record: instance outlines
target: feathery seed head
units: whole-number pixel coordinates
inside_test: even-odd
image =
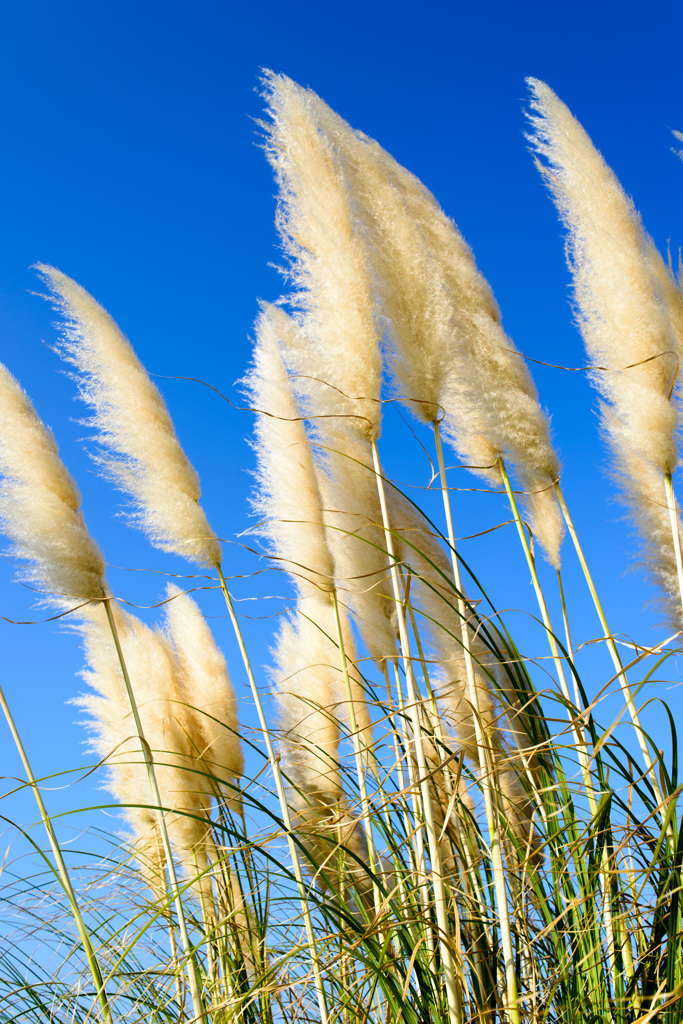
[[[559,476],[559,462],[550,441],[548,423],[526,364],[501,327],[499,310],[489,284],[478,270],[472,253],[458,230],[426,188],[372,140],[355,131],[314,94],[300,89],[317,128],[333,145],[354,201],[352,208],[357,233],[367,240],[367,257],[388,327],[391,344],[390,358],[398,392],[417,416],[428,423],[443,419],[445,434],[465,463],[496,484],[501,482],[496,460],[505,459],[515,467],[525,492],[548,486]],[[551,509],[554,496],[528,505],[532,528],[553,564],[558,565],[563,526],[559,511]],[[533,521],[540,504],[545,510],[542,523]],[[553,519],[553,529],[548,529],[547,519]]]
[[[207,566],[221,564],[221,547],[199,503],[200,489],[197,475],[180,446],[165,403],[131,346],[109,314],[77,283],[57,269],[39,264],[38,271],[53,293],[58,308],[64,317],[63,338],[58,347],[59,353],[77,369],[81,398],[94,409],[90,423],[97,431],[96,439],[100,450],[96,460],[103,470],[134,501],[134,519],[156,546],[181,555],[191,561]]]
[[[320,594],[299,602],[296,618],[284,620],[278,637],[274,678],[281,725],[283,766],[289,782],[289,801],[296,812],[296,826],[304,836],[318,870],[335,884],[337,879],[336,849],[343,846],[363,861],[367,861],[367,845],[364,834],[350,810],[343,791],[339,766],[340,718],[345,717],[347,705],[340,652],[336,639],[333,608]],[[351,685],[357,723],[365,743],[372,743],[362,690]],[[368,873],[351,860],[347,868],[362,890],[368,884]],[[344,641],[347,657],[352,663],[353,649],[349,625],[343,620]]]
[[[281,344],[294,345],[299,332],[296,324],[284,311],[274,306],[264,304],[258,319],[253,368],[245,379],[249,398],[258,414],[255,432],[255,444],[258,460],[258,494],[253,505],[266,522],[262,529],[271,542],[272,553],[291,575],[302,596],[312,591],[330,591],[334,586],[334,568],[329,549],[323,517],[322,499],[307,433],[292,390],[292,385],[281,355]]]
[[[567,250],[573,275],[578,318],[588,354],[594,366],[593,381],[624,425],[618,435],[632,453],[653,463],[666,473],[672,472],[677,462],[676,438],[677,414],[670,398],[681,348],[681,327],[683,320],[680,292],[668,267],[644,229],[635,207],[581,125],[547,85],[535,79],[528,80],[532,95],[530,120],[533,132],[529,139],[540,160],[536,161],[568,230]]]
[[[266,152],[280,187],[277,223],[290,264],[287,273],[297,289],[291,300],[299,309],[307,343],[301,371],[319,380],[318,412],[342,417],[355,434],[372,440],[379,435],[381,422],[380,398],[382,367],[377,320],[367,246],[361,233],[354,226],[349,192],[334,148],[316,126],[313,110],[316,97],[284,76],[268,72],[265,81],[270,120],[266,125]]]
[[[80,495],[73,480],[61,460],[52,434],[39,418],[27,395],[6,368],[0,363],[0,516],[2,528],[13,543],[12,553],[31,564],[25,577],[56,594],[97,601],[108,594],[103,556],[87,530],[80,507]]]
[[[339,771],[339,719],[342,694],[340,685],[341,669],[338,649],[331,638],[334,634],[325,631],[333,626],[328,602],[307,600],[307,614],[284,620],[277,638],[275,679],[276,693],[283,736],[283,751],[286,771],[291,783],[301,794],[294,796],[295,803],[303,796],[325,807],[333,806],[340,798],[341,786]]]
[[[195,756],[207,765],[207,770],[221,782],[227,783],[242,775],[244,761],[240,743],[236,696],[228,675],[225,659],[217,645],[212,633],[197,604],[172,583],[166,588],[169,599],[165,606],[166,632],[177,659],[182,697],[186,705],[177,712],[178,717],[188,717],[188,732],[197,744]]]
[[[209,810],[214,791],[197,761],[197,751],[204,743],[194,718],[186,714],[186,703],[173,650],[163,637],[113,602],[112,606],[126,662],[134,688],[145,737],[153,753],[162,806],[170,811],[166,817],[172,844],[177,851],[188,875],[196,874],[194,853],[206,851],[208,841]],[[88,665],[84,678],[94,692],[79,698],[77,702],[88,714],[92,749],[107,762],[110,772],[108,788],[121,803],[137,838],[145,847],[155,833],[156,820],[148,778],[118,658],[103,607],[96,605],[80,611],[77,627],[83,638]]]

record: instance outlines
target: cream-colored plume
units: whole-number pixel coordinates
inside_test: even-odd
[[[290,574],[299,593],[301,613],[305,613],[309,603],[316,610],[329,603],[327,618],[336,642],[336,625],[332,613],[333,593],[336,589],[334,564],[329,547],[319,480],[307,433],[292,391],[292,383],[283,363],[281,345],[293,346],[300,333],[291,317],[276,307],[264,305],[258,321],[253,369],[246,379],[250,399],[258,413],[255,444],[258,460],[258,493],[255,505],[265,521],[265,530],[271,540],[271,553]],[[345,610],[340,607],[340,616],[356,723],[362,734],[361,747],[368,749],[371,744],[371,724],[363,684],[358,678],[354,646]],[[349,711],[345,700],[342,709],[342,717]]]
[[[611,410],[604,410],[605,424],[613,453],[615,476],[621,488],[623,502],[630,514],[630,520],[638,528],[640,543],[640,559],[643,568],[653,584],[657,585],[661,594],[660,607],[670,625],[677,630],[683,629],[683,623],[676,560],[672,539],[670,515],[662,482],[661,470],[632,451],[623,425]],[[683,527],[679,518],[679,533],[683,535]]]
[[[349,607],[367,650],[379,666],[397,655],[397,624],[390,570],[370,446],[366,441],[352,438],[341,430],[328,429],[318,433],[325,450],[324,468],[319,477],[323,498],[330,550],[333,558],[340,601]]]
[[[200,489],[198,477],[180,446],[165,403],[129,343],[108,313],[77,283],[55,268],[38,264],[39,272],[52,291],[64,320],[63,339],[59,346],[60,354],[77,368],[81,396],[94,410],[90,424],[97,429],[96,439],[100,449],[97,460],[105,472],[134,502],[135,521],[145,532],[153,544],[202,565],[215,566],[221,562],[221,545],[211,528],[199,503]]]
[[[210,777],[206,781],[209,787],[223,785],[228,795],[232,793],[230,786],[243,772],[244,762],[240,739],[237,699],[229,677],[224,656],[216,643],[212,633],[197,604],[186,594],[173,584],[169,584],[166,591],[170,600],[165,604],[166,633],[175,653],[179,672],[180,691],[186,706],[177,712],[181,721],[187,716],[189,739],[197,744],[194,754]]]
[[[301,596],[334,589],[334,567],[329,551],[323,516],[322,500],[306,430],[292,391],[291,382],[282,358],[281,344],[293,347],[299,332],[295,323],[283,310],[271,305],[264,305],[257,321],[253,366],[245,381],[250,401],[257,412],[254,446],[257,454],[258,491],[254,505],[263,520],[262,530],[271,541],[271,549],[280,566],[289,572]]]
[[[679,361],[683,355],[683,302],[677,282],[645,230],[633,203],[580,124],[547,85],[535,79],[528,79],[532,95],[532,145],[540,158],[537,162],[568,230],[567,251],[572,272],[579,323],[592,367],[592,379],[603,397],[602,422],[614,453],[626,500],[642,527],[651,522],[655,509],[665,503],[663,474],[672,474],[678,462],[677,429],[680,417],[672,398],[680,378]],[[674,593],[668,583],[671,561],[674,557],[672,538],[656,532],[658,543],[650,543],[654,534],[645,535],[650,574],[664,585],[666,594]],[[673,621],[680,622],[680,606],[674,613],[672,608]],[[653,488],[648,494],[644,489],[646,480]]]
[[[108,594],[103,556],[87,530],[80,507],[80,495],[72,478],[61,460],[52,434],[39,418],[27,395],[5,367],[0,363],[0,513],[3,530],[13,543],[12,554],[28,562],[30,567],[25,577],[53,594],[79,599],[101,599]]]
[[[306,336],[305,354],[297,371],[317,380],[315,414],[338,416],[356,435],[372,440],[379,436],[381,421],[380,397],[382,365],[369,256],[362,234],[355,230],[351,206],[352,201],[333,145],[319,132],[311,107],[311,95],[284,76],[268,73],[265,80],[270,119],[267,125],[266,151],[280,188],[277,222],[290,263],[287,273],[297,289],[291,300],[301,311],[302,326]]]
[[[196,716],[189,710],[180,682],[177,663],[172,649],[160,634],[112,603],[113,610],[127,667],[135,682],[137,703],[144,733],[154,758],[156,775],[171,842],[187,874],[191,877],[196,873],[196,865],[211,848],[209,829],[209,810],[214,793],[199,764],[196,752],[205,740],[198,733]],[[77,627],[84,641],[88,665],[84,678],[95,692],[78,698],[77,702],[89,715],[88,725],[92,735],[91,748],[108,763],[110,771],[108,788],[123,806],[137,841],[141,843],[141,862],[151,868],[150,849],[156,850],[156,812],[150,804],[150,786],[117,655],[103,606],[95,605],[80,612]]]
[[[284,770],[289,782],[289,799],[296,813],[295,825],[305,837],[313,860],[318,870],[338,887],[341,881],[338,862],[339,847],[344,847],[353,854],[345,867],[361,887],[367,886],[368,876],[354,858],[367,859],[366,841],[343,791],[339,765],[340,719],[343,715],[346,699],[340,653],[335,637],[334,609],[322,596],[307,599],[299,605],[297,617],[283,621],[277,641],[274,681],[283,737],[281,750]]]
[[[328,435],[329,449],[327,471],[321,480],[338,583],[368,651],[378,663],[396,656],[396,618],[381,514],[368,443]],[[479,764],[473,711],[468,692],[461,623],[449,559],[444,548],[420,512],[394,488],[388,488],[388,504],[396,557],[404,565],[409,594],[432,666],[432,681],[448,727],[470,761]],[[490,759],[502,797],[509,826],[519,845],[536,842],[530,823],[531,807],[519,775],[525,774],[524,758],[535,768],[534,755],[522,755],[530,743],[516,697],[496,698],[496,686],[507,693],[505,674],[494,653],[488,650],[480,635],[481,624],[473,611],[468,624],[482,728],[490,748]]]
[[[670,280],[669,271],[643,227],[635,207],[580,124],[546,84],[531,78],[533,147],[545,163],[537,162],[568,230],[568,248],[580,325],[596,384],[623,424],[623,437],[633,452],[670,474],[678,461],[674,435],[678,416],[670,397],[676,379],[678,342],[670,318],[664,281]]]
[[[535,536],[553,565],[558,565],[564,526],[552,486],[561,469],[550,440],[548,422],[524,359],[503,330],[495,298],[457,227],[447,218],[430,192],[376,143],[351,128],[313,93],[304,94],[320,128],[339,150],[344,172],[355,197],[354,208],[360,230],[367,239],[378,292],[390,326],[392,368],[398,393],[418,417],[429,423],[442,419],[445,432],[463,462],[497,485],[501,483],[496,460],[504,459],[514,467],[527,498],[524,503]]]

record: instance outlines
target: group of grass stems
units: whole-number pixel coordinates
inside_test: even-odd
[[[3,957],[1,1022],[373,1022],[667,1022],[683,1019],[677,737],[650,736],[640,716],[647,684],[676,652],[683,588],[678,516],[671,477],[677,464],[677,367],[683,347],[682,292],[617,181],[577,121],[546,85],[531,79],[530,144],[565,223],[577,312],[618,486],[643,540],[643,562],[660,591],[667,630],[656,647],[618,640],[609,628],[564,498],[548,425],[525,362],[503,331],[495,299],[458,230],[419,181],[317,98],[282,75],[266,75],[263,139],[279,185],[278,222],[290,291],[278,304],[261,306],[244,394],[257,415],[253,444],[258,463],[255,509],[267,554],[294,586],[272,651],[272,702],[264,706],[223,569],[221,544],[199,503],[199,482],[176,437],[163,400],[113,320],[78,284],[53,267],[38,267],[63,320],[59,353],[70,363],[91,416],[98,467],[131,498],[131,520],[158,547],[209,571],[227,606],[259,726],[242,726],[223,657],[190,593],[197,572],[162,596],[164,625],[152,629],[122,607],[107,585],[104,557],[86,529],[78,493],[51,436],[14,378],[2,367],[0,409],[3,524],[26,578],[81,637],[87,661],[85,711],[93,753],[131,830],[100,860],[64,853],[3,695],[2,703],[49,841],[23,832],[43,869],[5,888],[6,909],[19,924]],[[479,580],[458,553],[441,437],[464,465],[509,503],[507,519],[522,548],[504,567],[532,584],[548,652],[542,669],[522,655]],[[404,403],[424,427],[445,516],[433,523],[383,474],[378,438],[386,396]],[[610,665],[603,678],[582,681],[576,670],[559,568],[565,528],[595,607],[596,633]],[[552,623],[536,567],[541,554],[557,572],[562,620]],[[618,694],[622,711],[599,725],[603,697]]]

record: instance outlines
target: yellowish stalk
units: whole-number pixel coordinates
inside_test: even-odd
[[[376,876],[378,871],[378,864],[372,834],[372,822],[365,775],[364,753],[361,748],[362,740],[357,723],[346,654],[341,625],[337,591],[333,589],[331,595],[335,618],[336,629],[349,712],[349,717],[363,817],[364,827],[367,841],[371,872]],[[381,902],[381,894],[376,883],[373,878],[372,888],[375,910],[378,915]],[[370,751],[365,756],[369,757]]]
[[[501,836],[496,803],[492,790],[493,768],[487,743],[483,733],[478,690],[471,651],[467,610],[464,598],[459,565],[455,545],[455,539],[439,424],[434,421],[434,432],[441,487],[447,526],[454,583],[457,593],[457,605],[461,624],[463,651],[465,661],[469,701],[473,710],[473,714],[482,788],[490,840],[495,889],[506,974],[507,1008],[511,1024],[519,1024],[518,991],[503,865]]]
[[[462,993],[456,977],[453,958],[451,953],[445,890],[443,881],[441,858],[434,822],[427,768],[422,741],[418,701],[412,665],[412,660],[403,601],[395,556],[380,460],[376,442],[372,442],[373,462],[383,520],[386,549],[390,559],[390,568],[398,621],[401,650],[408,694],[408,711],[411,723],[412,739],[418,771],[423,813],[429,848],[435,894],[435,905],[439,936],[439,944],[443,966],[449,1013],[450,1024],[462,1024]]]
[[[204,1010],[194,954],[190,941],[178,880],[155,770],[152,752],[145,738],[137,704],[120,641],[110,601],[106,600],[104,605],[120,665],[132,712],[137,735],[146,767],[152,795],[152,804],[156,812],[165,859],[171,897],[175,906],[184,953],[195,1020],[199,1022],[208,1020]]]
[[[246,671],[257,712],[258,718],[274,780],[294,872],[300,897],[306,934],[311,956],[317,1000],[321,1018],[321,1024],[328,1024],[329,1019],[312,922],[298,851],[294,838],[290,815],[280,766],[274,750],[263,707],[231,596],[220,565],[216,566],[221,587]]]
[[[574,655],[567,609],[566,604],[561,572],[559,568],[557,570],[558,587],[562,611],[563,621],[565,633],[565,644],[568,658],[572,663],[574,660]],[[572,672],[573,688],[576,708],[580,707],[581,701],[576,678]]]
[[[71,908],[95,987],[104,1019],[107,1024],[112,1024],[111,1012],[105,987],[94,950],[71,881],[54,829],[43,800],[24,747],[3,691],[0,686],[0,703],[25,771],[29,785],[33,792],[55,861],[64,890]]]
[[[584,728],[571,712],[573,704],[568,688],[562,660],[552,627],[548,609],[537,572],[534,556],[531,552],[527,537],[503,459],[499,461],[499,467],[515,521],[520,540],[529,569],[551,652],[552,657],[561,691],[566,703],[566,709],[581,767],[584,784],[592,813],[596,814],[597,804],[593,782],[590,772],[590,762]]]
[[[608,625],[605,614],[562,491],[559,482],[555,482],[555,488],[562,513],[575,549],[591,595],[613,663],[616,674],[637,735],[639,745],[657,800],[662,804],[663,798],[654,763],[651,757],[640,721],[639,715],[632,696],[621,658]],[[674,498],[673,517],[672,523],[676,523],[675,502]],[[680,540],[677,559],[680,567]],[[677,527],[674,536],[678,536]],[[679,567],[679,581],[681,571]]]
[[[402,741],[408,773],[409,787],[415,825],[412,825],[406,812],[406,834],[411,836],[412,846],[415,856],[416,876],[418,880],[417,890],[420,903],[424,906],[425,921],[430,918],[430,899],[426,888],[427,874],[423,830],[420,824],[422,818],[420,806],[419,773],[411,743],[406,717],[406,708],[403,694],[398,661],[393,661]],[[425,944],[429,961],[434,961],[435,945],[431,927],[425,927]],[[399,760],[399,775],[402,792],[406,792],[402,760]]]
[[[499,467],[529,569],[561,689],[566,701],[566,708],[582,773],[584,785],[592,815],[596,814],[598,805],[590,769],[590,760],[584,727],[574,717],[562,661],[553,630],[547,606],[538,575],[534,557],[531,551],[504,461],[500,459]],[[603,849],[600,872],[603,895],[603,909],[609,956],[609,965],[616,991],[616,952],[614,926],[609,887],[609,866]]]

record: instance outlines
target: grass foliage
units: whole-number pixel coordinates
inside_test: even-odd
[[[536,1024],[677,1022],[682,1018],[681,809],[674,716],[655,690],[671,736],[649,735],[639,716],[654,682],[674,673],[677,636],[651,648],[614,644],[553,469],[526,468],[518,439],[512,464],[521,468],[511,484],[502,441],[487,472],[495,475],[522,543],[508,558],[519,574],[520,606],[534,585],[539,607],[531,610],[550,645],[542,665],[526,656],[487,591],[488,582],[455,551],[453,520],[464,497],[452,492],[441,519],[427,519],[383,472],[375,433],[327,430],[328,418],[363,416],[317,400],[297,355],[317,329],[328,340],[339,330],[339,349],[327,353],[328,368],[346,358],[339,320],[320,326],[324,302],[355,305],[366,272],[374,303],[386,302],[387,322],[401,317],[400,272],[387,263],[391,247],[376,218],[398,196],[428,241],[442,224],[417,186],[375,153],[392,189],[375,208],[363,188],[367,142],[291,83],[272,77],[267,82],[272,117],[268,145],[286,200],[290,256],[298,291],[289,301],[293,319],[276,310],[262,314],[279,329],[285,377],[268,377],[268,387],[285,389],[307,430],[262,458],[260,506],[272,499],[266,551],[292,580],[297,597],[289,638],[307,636],[288,681],[284,655],[272,678],[281,718],[261,702],[264,680],[255,680],[241,631],[215,537],[196,539],[199,491],[158,394],[126,349],[126,377],[154,406],[157,460],[117,450],[118,483],[135,475],[136,520],[181,532],[185,515],[192,542],[151,536],[159,546],[210,561],[238,638],[261,727],[236,726],[186,688],[163,696],[185,746],[165,744],[144,706],[134,709],[142,681],[126,668],[131,636],[103,579],[98,583],[109,618],[95,621],[137,722],[124,755],[105,744],[94,771],[120,773],[108,814],[125,813],[133,831],[128,840],[93,829],[63,856],[46,808],[38,803],[48,840],[39,846],[35,828],[23,832],[22,859],[5,867],[2,897],[6,936],[0,972],[0,1023],[9,1024],[112,1022],[329,1022],[333,1024]],[[540,488],[575,543],[565,573],[583,573],[596,607],[596,638],[615,670],[583,679],[569,641],[571,620],[551,622],[538,574],[532,505],[525,518],[518,501],[545,472]],[[109,364],[95,346],[112,324],[102,309],[65,276],[43,267],[70,318],[68,357],[79,370],[79,346],[90,328],[87,401],[105,395],[106,443],[141,444],[134,430],[116,426],[116,338]],[[369,532],[325,515],[327,492],[344,476],[376,488]],[[378,657],[358,612],[357,595],[370,594],[386,603],[392,648]],[[437,468],[433,485],[449,498],[436,411],[423,439]],[[288,134],[297,125],[287,103],[318,119],[299,155]],[[355,558],[368,575],[340,571],[334,554],[343,539],[356,543]],[[314,185],[330,172],[338,188],[316,222]],[[315,530],[331,551],[313,565],[296,546]],[[212,750],[240,746],[246,767],[242,773],[212,758]],[[324,244],[347,262],[335,278],[342,292],[334,297]],[[173,460],[182,458],[184,506],[175,516]],[[297,443],[296,492],[288,498],[286,458]],[[34,780],[24,751],[25,785],[39,796],[50,780]],[[308,378],[344,391],[312,361]],[[295,514],[308,471],[310,513]],[[183,653],[152,631],[176,668]],[[519,389],[536,401],[520,373],[498,391]],[[681,565],[674,510],[671,565]],[[446,274],[435,247],[423,267]],[[54,597],[61,609],[76,608],[78,593]],[[346,189],[350,229],[335,206]],[[163,491],[164,516],[144,506]],[[31,540],[8,530],[30,560]],[[166,457],[172,466],[161,482],[152,476]],[[288,416],[260,409],[263,443],[269,415]],[[42,566],[52,558],[49,538],[41,546]],[[350,387],[343,400],[372,401]],[[403,375],[419,388],[420,365]],[[324,566],[331,556],[335,579],[326,578]],[[453,713],[456,682],[461,711]]]

